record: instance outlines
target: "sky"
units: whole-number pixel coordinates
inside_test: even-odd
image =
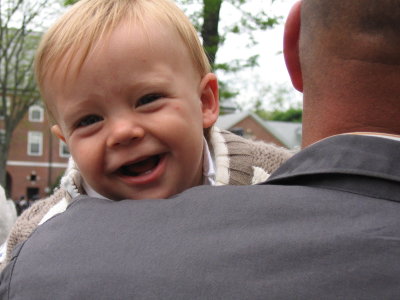
[[[276,0],[271,6],[267,0],[256,0],[254,5],[265,5],[267,11],[274,15],[283,16],[282,20],[280,25],[275,26],[275,28],[264,31],[257,32],[256,36],[259,44],[250,50],[243,46],[243,41],[240,36],[229,36],[218,54],[217,59],[224,58],[228,61],[230,57],[247,57],[254,53],[260,53],[259,66],[252,69],[248,69],[240,73],[227,75],[217,74],[222,79],[233,80],[231,85],[236,88],[239,87],[240,93],[236,100],[245,109],[251,106],[252,101],[262,98],[268,93],[264,91],[267,86],[271,86],[273,90],[280,86],[286,87],[289,91],[288,97],[294,102],[300,102],[301,94],[293,89],[286,68],[282,52],[284,23],[292,5],[299,0]],[[234,13],[227,7],[222,7],[221,15],[226,17]],[[267,98],[265,102],[269,102]],[[236,17],[232,15],[232,18]]]

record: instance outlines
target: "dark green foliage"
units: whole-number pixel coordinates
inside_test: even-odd
[[[294,108],[292,107],[285,110],[279,111],[281,110],[268,111],[262,110],[256,111],[257,115],[266,120],[280,121],[293,122],[302,122],[302,109],[300,108]]]
[[[219,81],[219,93],[220,99],[230,99],[236,97],[239,93],[239,92],[232,89],[228,88],[225,82]]]
[[[253,106],[253,111],[264,120],[278,121],[295,122],[302,122],[302,109],[301,100],[299,99],[299,95],[296,95],[293,89],[290,88],[284,84],[273,86],[267,86],[261,89],[261,93],[265,96],[263,100],[258,99]]]

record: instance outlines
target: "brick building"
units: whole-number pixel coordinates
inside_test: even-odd
[[[26,199],[39,198],[47,196],[51,189],[65,170],[69,155],[68,149],[65,144],[51,134],[47,117],[42,106],[38,105],[33,105],[29,110],[14,132],[11,143],[9,155],[7,163],[7,178],[6,189],[8,196],[15,200],[24,195]],[[0,128],[0,132],[5,130]]]
[[[273,143],[279,146],[291,149],[300,149],[302,133],[302,124],[293,122],[271,121],[267,121],[263,120],[255,114],[250,112],[241,112],[239,113],[233,113],[219,116],[218,120],[216,124],[219,128],[231,131],[246,138],[264,141],[269,143]]]

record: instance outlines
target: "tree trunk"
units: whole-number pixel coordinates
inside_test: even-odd
[[[201,31],[201,35],[203,39],[203,44],[205,48],[208,55],[211,66],[214,66],[216,55],[219,45],[220,40],[218,31],[218,27],[220,15],[220,10],[223,0],[203,0],[203,25]]]
[[[7,171],[6,166],[8,155],[10,142],[7,142],[3,145],[1,145],[0,150],[1,150],[0,157],[0,184],[6,191],[7,186],[6,185],[6,177]]]

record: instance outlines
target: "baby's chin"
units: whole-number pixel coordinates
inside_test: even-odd
[[[160,187],[153,187],[150,189],[145,189],[141,191],[135,191],[128,188],[124,190],[119,187],[105,189],[100,187],[96,187],[95,184],[89,184],[86,180],[82,180],[82,184],[87,195],[92,197],[113,200],[113,201],[130,200],[155,199],[164,199],[174,195],[180,192],[176,190],[164,190]]]

